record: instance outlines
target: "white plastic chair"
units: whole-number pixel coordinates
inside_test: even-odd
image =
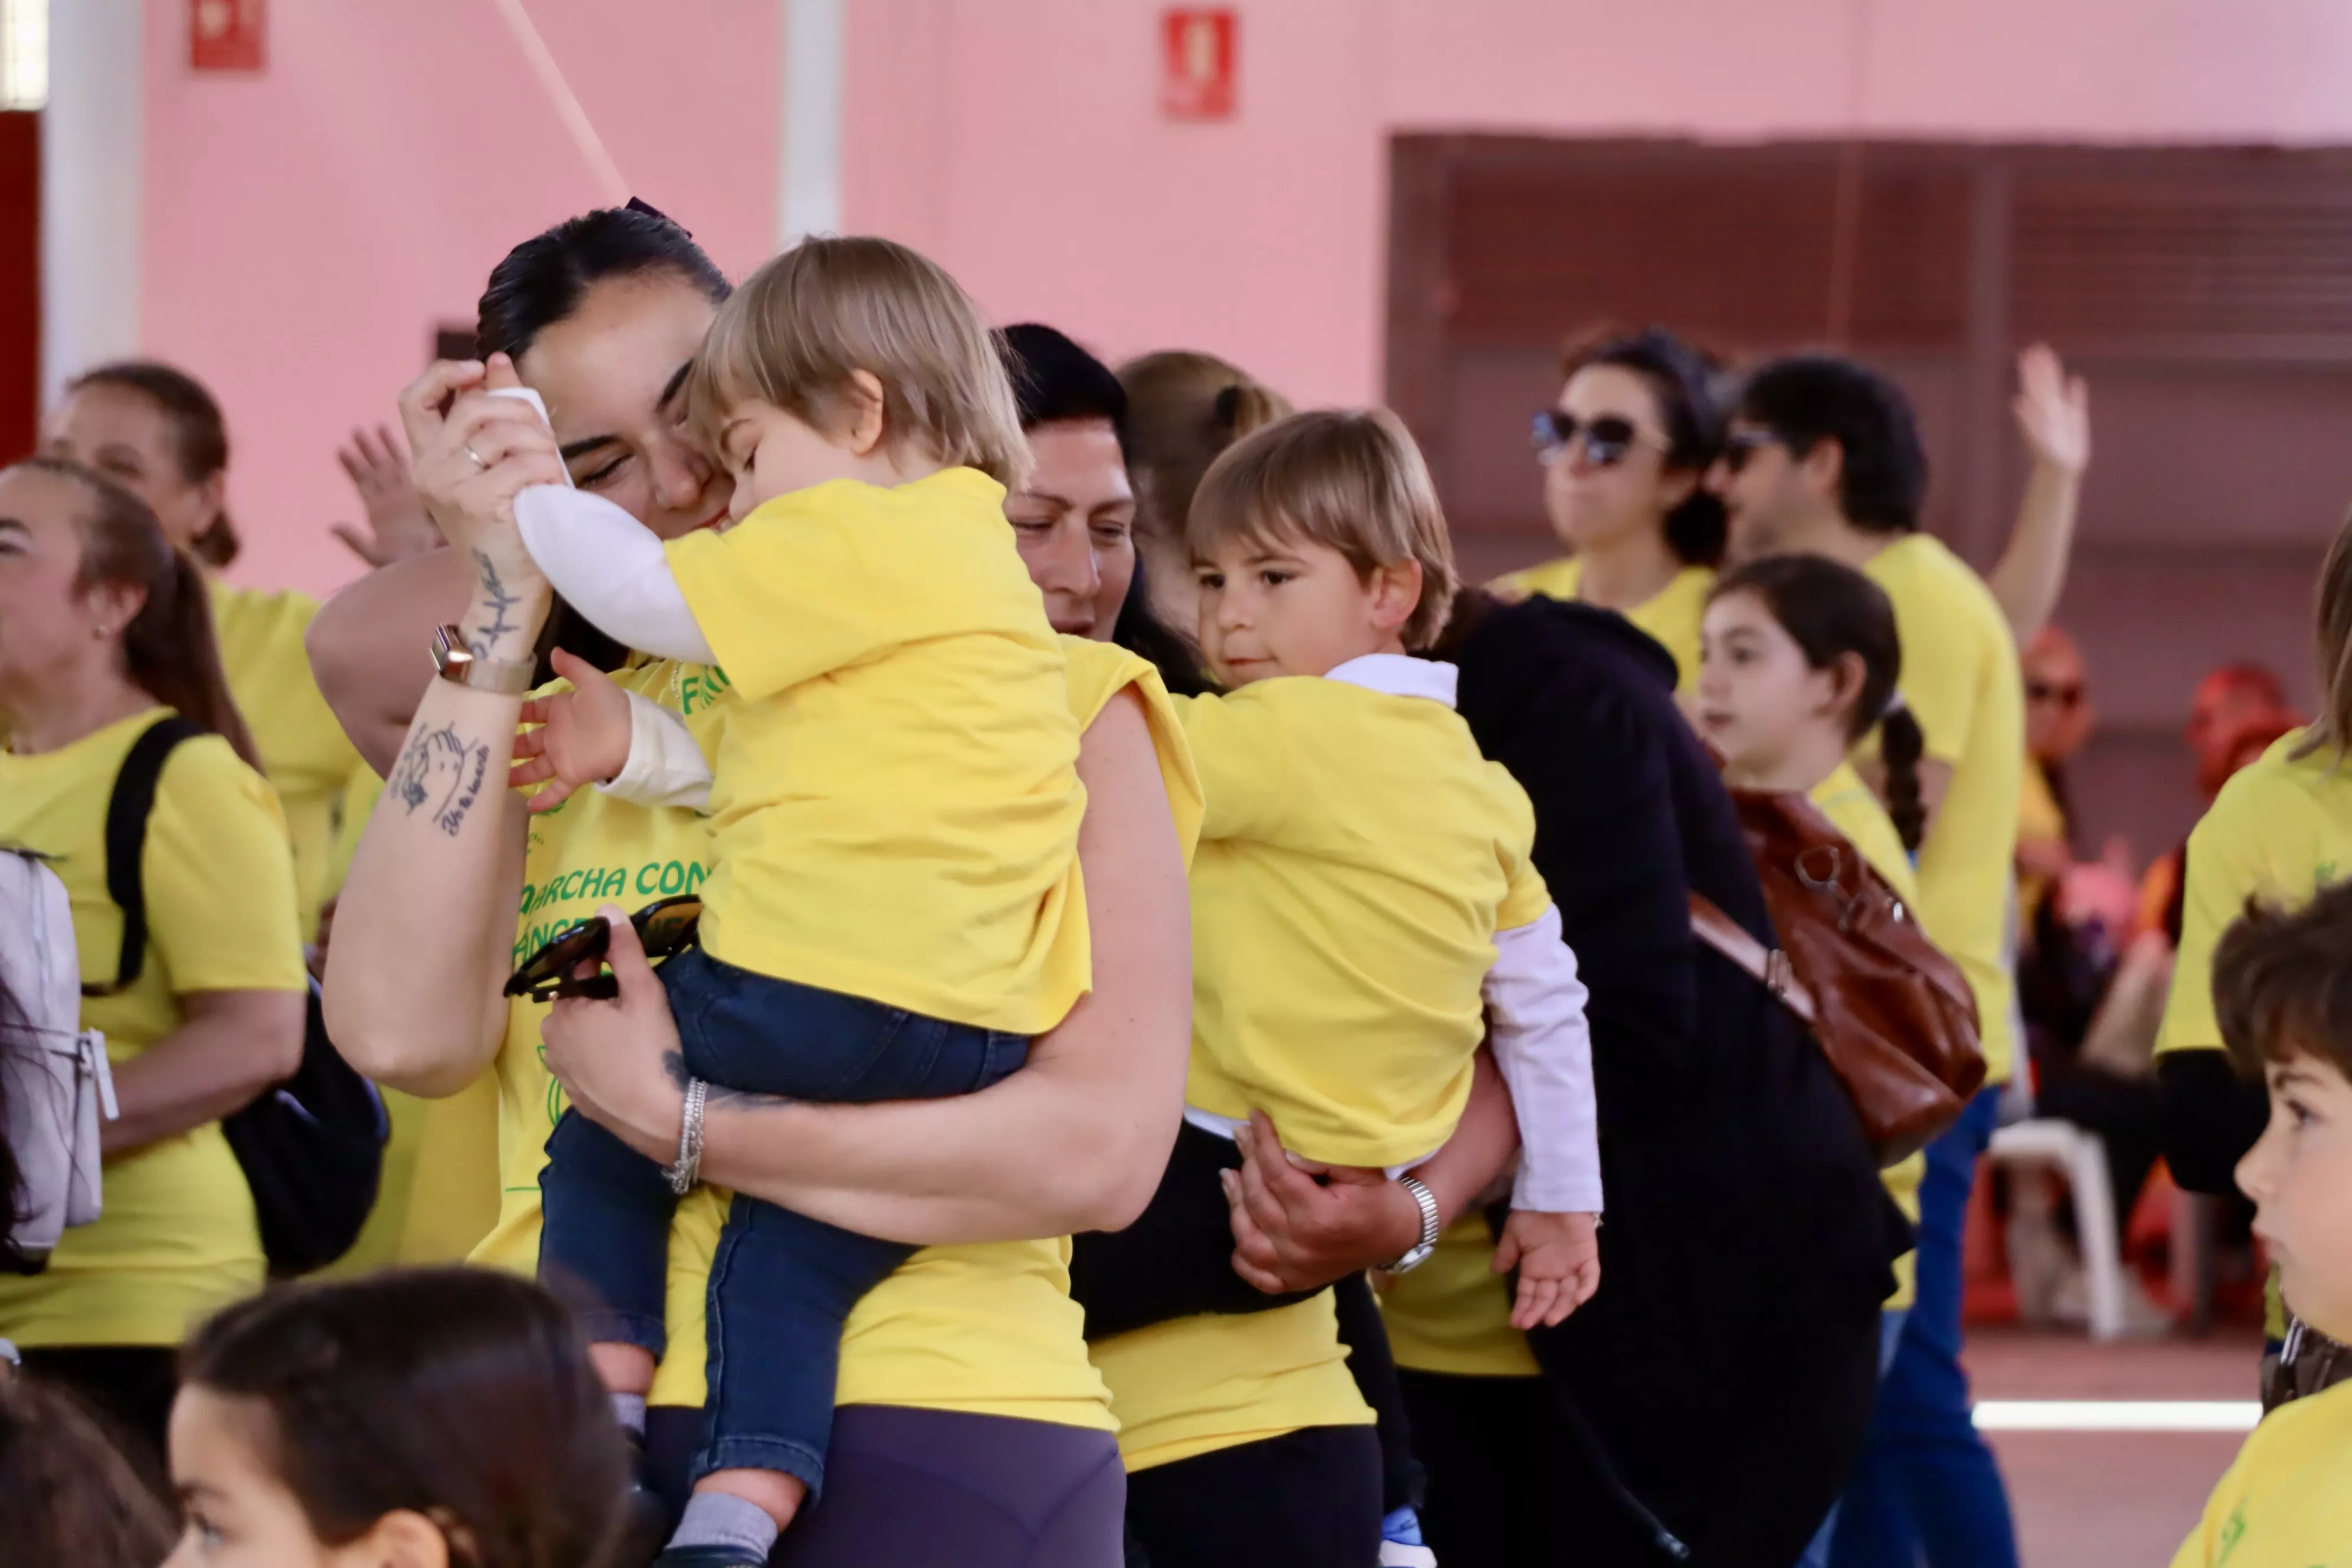
[[[2104,1142],[2096,1134],[2059,1120],[2032,1120],[2000,1129],[1992,1137],[1988,1152],[1990,1160],[2003,1164],[2053,1163],[2066,1173],[2085,1274],[2089,1330],[2094,1340],[2107,1341],[2120,1337],[2124,1329],[2124,1300],[2120,1239]]]

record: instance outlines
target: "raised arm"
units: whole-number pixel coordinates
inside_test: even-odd
[[[819,1105],[713,1091],[706,1121],[704,1178],[862,1233],[919,1245],[1017,1239],[1122,1227],[1141,1212],[1158,1184],[1180,1123],[1191,1015],[1189,910],[1182,856],[1141,702],[1129,691],[1114,700],[1085,733],[1077,767],[1088,798],[1078,841],[1093,950],[1094,988],[1056,1028],[1036,1040],[1024,1068],[974,1096],[864,1105]],[[684,1098],[673,1067],[678,1045],[661,989],[623,921],[615,926],[611,960],[622,991],[616,1002],[558,1002],[544,1028],[547,1064],[581,1110],[649,1156],[667,1162],[676,1155]]]
[[[504,1032],[505,1005],[500,994],[521,880],[525,811],[507,784],[522,699],[434,679],[426,659],[423,627],[406,649],[387,648],[383,658],[406,668],[414,716],[386,773],[386,789],[361,839],[341,897],[324,984],[327,1023],[341,1052],[362,1073],[397,1089],[426,1097],[457,1092],[489,1065]],[[469,391],[482,380],[479,366],[438,364],[402,396],[422,486],[436,473],[447,480],[435,514],[470,568],[469,595],[458,624],[478,658],[528,660],[551,601],[511,524],[510,498],[526,484],[551,482],[562,470],[551,435],[528,406]]]
[[[2067,377],[2055,352],[2039,343],[2020,355],[2018,390],[2012,407],[2032,463],[2011,537],[1987,580],[2021,648],[2047,624],[2063,593],[2078,514],[2082,481],[2090,456],[2088,392],[2082,377]]]
[[[434,626],[460,621],[475,594],[477,573],[467,553],[445,546],[373,571],[341,590],[322,606],[306,632],[306,647],[319,689],[363,759],[379,776],[388,773],[401,749],[425,686],[422,655]]]

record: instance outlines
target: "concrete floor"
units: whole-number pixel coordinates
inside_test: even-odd
[[[1995,1432],[1989,1435],[2010,1488],[2025,1568],[2163,1568],[2200,1514],[2204,1500],[2244,1439],[2235,1433]],[[2253,1397],[2259,1337],[2237,1331],[2203,1340],[2097,1345],[2080,1338],[1981,1331],[1971,1332],[1967,1356],[1978,1399],[2246,1400]]]

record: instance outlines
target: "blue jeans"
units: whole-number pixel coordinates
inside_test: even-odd
[[[739,1467],[793,1474],[819,1495],[832,1421],[842,1325],[857,1300],[916,1249],[858,1235],[739,1193],[714,1257],[708,1290],[708,1429],[694,1477]],[[686,1071],[723,1089],[846,1103],[972,1093],[1009,1075],[1025,1061],[1026,1039],[746,972],[690,948],[659,970],[678,1029]],[[659,1165],[575,1111],[566,1111],[549,1138],[542,1185],[541,1278],[583,1288],[591,1299],[581,1320],[591,1341],[632,1344],[662,1355],[668,1244],[676,1200]]]
[[[1883,1380],[1863,1455],[1841,1504],[1832,1568],[1910,1568],[1924,1560],[1929,1568],[2017,1568],[2019,1557],[2008,1498],[1992,1454],[1973,1425],[1967,1377],[1960,1365],[1962,1229],[1976,1164],[1995,1129],[2000,1089],[1981,1090],[1957,1124],[1928,1146],[1917,1236],[1917,1298],[1906,1321],[1894,1360]]]
[[[1829,1568],[1831,1552],[1843,1506],[1843,1500],[1832,1505],[1799,1563],[1797,1568]],[[1881,1340],[1878,1367],[1881,1379],[1885,1378],[1896,1352],[1909,1309],[1889,1309],[1883,1310],[1881,1316]]]

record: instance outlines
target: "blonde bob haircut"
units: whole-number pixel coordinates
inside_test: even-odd
[[[721,305],[688,379],[688,419],[713,449],[730,409],[749,401],[764,402],[822,431],[836,431],[853,418],[852,373],[865,370],[882,385],[885,439],[895,449],[915,448],[944,466],[967,466],[985,472],[1011,489],[1025,479],[1029,460],[1013,394],[995,339],[969,297],[939,265],[904,245],[871,236],[810,237],[765,263]]]
[[[1245,437],[1225,450],[1203,475],[1187,519],[1186,543],[1197,560],[1234,542],[1316,543],[1338,551],[1364,579],[1378,569],[1416,561],[1422,571],[1421,598],[1400,635],[1408,649],[1432,646],[1444,629],[1458,584],[1447,527],[1423,458],[1401,420],[1386,409],[1311,411],[1285,417]]]

